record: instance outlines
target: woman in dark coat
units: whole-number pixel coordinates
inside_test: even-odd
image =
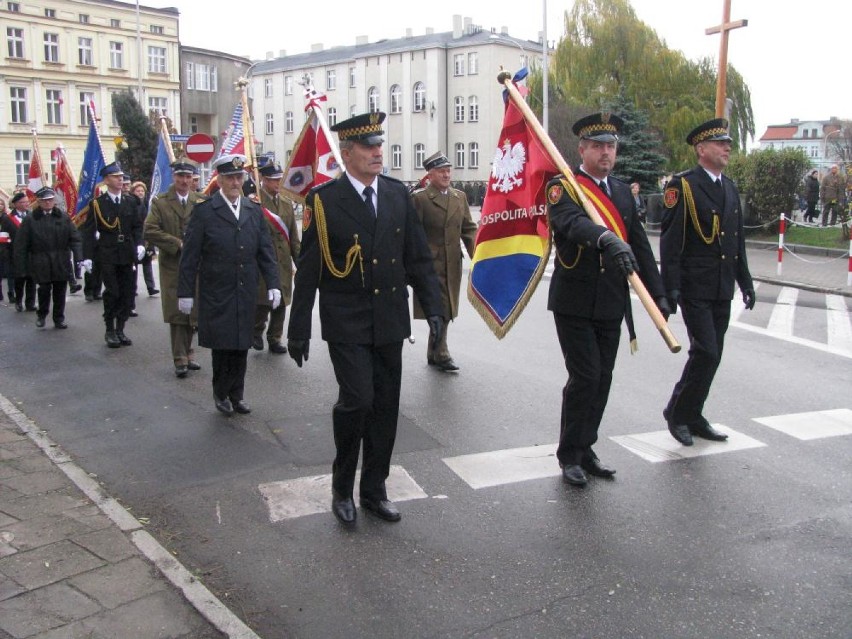
[[[817,216],[816,207],[819,200],[819,196],[820,184],[818,178],[818,172],[815,168],[805,179],[805,194],[807,205],[807,209],[803,219],[807,222],[814,222]]]
[[[14,278],[11,272],[11,241],[10,234],[3,228],[5,223],[7,223],[7,209],[6,200],[0,197],[0,301],[3,301],[3,279],[7,279],[9,300],[10,302],[14,302]]]

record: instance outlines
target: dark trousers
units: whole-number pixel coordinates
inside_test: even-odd
[[[359,452],[363,441],[363,454],[360,492],[362,496],[375,500],[387,499],[385,481],[388,477],[397,428],[402,366],[402,341],[381,346],[329,342],[328,347],[339,388],[338,400],[333,409],[333,425],[336,454],[333,466],[332,487],[342,497],[352,497]]]
[[[283,336],[286,313],[286,305],[282,302],[277,309],[271,309],[271,306],[261,305],[256,306],[254,333],[255,336],[262,337],[267,323],[267,317],[269,320],[269,327],[266,333],[268,342],[273,343],[280,343]]]
[[[93,263],[92,272],[84,274],[84,293],[86,297],[100,298],[102,293],[102,280],[100,262],[96,260]]]
[[[816,207],[817,201],[807,202],[807,209],[804,215],[804,220],[806,221],[813,222],[816,218],[817,214],[816,211]]]
[[[47,316],[50,310],[51,299],[53,303],[53,309],[52,318],[55,324],[64,321],[65,317],[66,293],[68,281],[61,281],[44,282],[38,284],[38,301],[37,316],[44,318]]]
[[[688,359],[680,379],[675,386],[667,407],[669,421],[687,425],[701,423],[704,404],[708,395],[723,352],[724,340],[730,317],[731,301],[691,300],[682,298],[679,302],[690,341]]]
[[[36,307],[36,286],[34,280],[30,277],[16,277],[14,287],[16,304],[25,304],[26,309],[31,309]]]
[[[147,253],[140,263],[141,269],[146,287],[149,294],[153,291],[157,289],[156,283],[154,277],[152,263],[152,255]]]
[[[831,201],[833,202],[824,203],[822,213],[822,226],[826,226],[827,224],[832,225],[836,224],[838,212],[840,211],[841,219],[845,218],[842,211],[842,208],[838,201]],[[829,213],[830,215],[830,222],[829,219]]]
[[[233,401],[238,401],[243,399],[245,377],[247,366],[247,350],[232,350],[212,349],[212,382],[214,394],[218,399],[229,399]]]
[[[101,274],[104,286],[103,301],[104,312],[103,316],[106,322],[116,321],[123,325],[129,316],[133,298],[133,291],[135,274],[134,265],[130,264],[101,264]]]
[[[554,313],[557,334],[569,376],[563,392],[559,445],[557,451],[557,457],[561,465],[579,464],[586,458],[594,456],[591,447],[598,439],[598,431],[607,402],[612,380],[612,374],[617,354],[620,335],[620,320],[600,321]]]

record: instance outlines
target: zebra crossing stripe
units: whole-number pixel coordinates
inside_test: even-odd
[[[844,297],[839,295],[826,294],[827,320],[827,341],[829,346],[840,349],[852,351],[852,326]]]
[[[804,441],[844,435],[852,435],[852,409],[835,409],[829,410],[755,418],[753,420],[778,431]]]
[[[728,440],[724,442],[716,442],[695,438],[693,446],[685,447],[675,440],[667,430],[620,436],[611,436],[609,439],[649,462],[655,463],[680,460],[702,456],[732,452],[766,446],[766,444],[744,434],[719,424],[712,424],[715,429],[728,435]]]
[[[561,472],[555,456],[557,443],[502,450],[444,458],[444,463],[473,489],[478,489],[536,479],[559,476]]]
[[[768,332],[785,336],[789,336],[793,335],[796,304],[798,296],[798,289],[790,287],[782,287],[778,295],[776,302],[773,307],[767,328]]]

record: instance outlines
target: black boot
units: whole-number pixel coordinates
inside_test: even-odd
[[[132,345],[132,340],[125,335],[123,330],[125,323],[119,320],[117,323],[115,332],[117,337],[119,341],[121,346],[128,346]]]
[[[115,322],[112,318],[107,320],[105,320],[106,324],[105,340],[109,348],[118,348],[122,345],[116,333],[115,328]]]

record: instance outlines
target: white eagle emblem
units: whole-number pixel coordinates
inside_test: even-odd
[[[526,151],[523,143],[519,142],[512,145],[509,139],[506,139],[502,146],[497,148],[493,161],[491,174],[495,179],[492,188],[503,193],[507,193],[522,185],[523,179],[517,176],[522,173],[526,160]]]

